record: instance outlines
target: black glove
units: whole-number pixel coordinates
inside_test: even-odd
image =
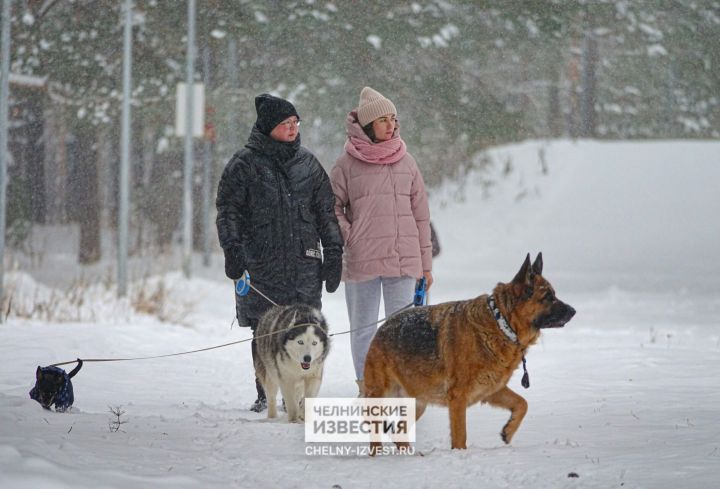
[[[225,259],[225,272],[227,277],[233,280],[239,279],[242,275],[246,268],[246,265],[242,249],[238,247],[231,247],[233,248],[224,249]]]
[[[325,282],[325,288],[328,293],[332,293],[336,291],[341,281],[342,269],[342,252],[337,250],[324,250],[324,259],[321,271],[321,277]]]

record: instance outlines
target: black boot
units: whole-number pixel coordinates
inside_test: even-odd
[[[267,410],[267,399],[258,397],[254,402],[250,408],[251,411],[258,413],[263,412],[266,408]]]
[[[256,377],[255,383],[256,381],[257,398],[251,407],[250,410],[258,413],[264,411],[267,407],[267,401],[265,393],[263,387]]]

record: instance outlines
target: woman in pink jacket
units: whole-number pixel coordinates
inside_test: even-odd
[[[407,151],[404,141],[400,138],[396,107],[390,100],[371,88],[366,87],[361,90],[359,106],[346,117],[347,139],[344,150],[331,172],[331,181],[335,197],[335,210],[345,242],[343,276],[351,332],[351,347],[359,390],[362,395],[365,358],[377,327],[365,327],[378,321],[381,292],[387,316],[412,303],[416,281],[425,276],[428,289],[433,281],[428,199],[423,179],[414,159]]]

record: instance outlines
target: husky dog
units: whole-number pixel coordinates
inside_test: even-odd
[[[279,386],[285,403],[289,422],[304,422],[304,398],[316,396],[321,385],[324,363],[329,351],[329,342],[327,325],[325,319],[319,310],[306,305],[297,304],[288,306],[276,306],[270,309],[260,318],[256,332],[257,352],[254,363],[256,375],[263,387],[267,396],[268,406],[268,419],[277,417],[276,395]]]

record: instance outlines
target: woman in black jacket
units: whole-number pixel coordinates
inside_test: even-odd
[[[320,309],[322,281],[328,293],[336,290],[341,279],[343,241],[334,212],[334,196],[327,174],[316,157],[301,145],[299,131],[300,120],[294,106],[288,101],[263,93],[255,99],[257,118],[246,146],[235,154],[228,163],[220,179],[216,201],[218,236],[225,255],[225,273],[231,279],[238,280],[246,269],[249,273],[253,286],[278,304],[303,303]],[[254,334],[259,318],[273,304],[252,290],[247,296],[236,296],[236,307],[239,324],[252,328]],[[256,379],[258,398],[250,409],[259,412],[266,407],[265,394]],[[253,338],[252,347],[253,358],[256,353],[256,344]]]

